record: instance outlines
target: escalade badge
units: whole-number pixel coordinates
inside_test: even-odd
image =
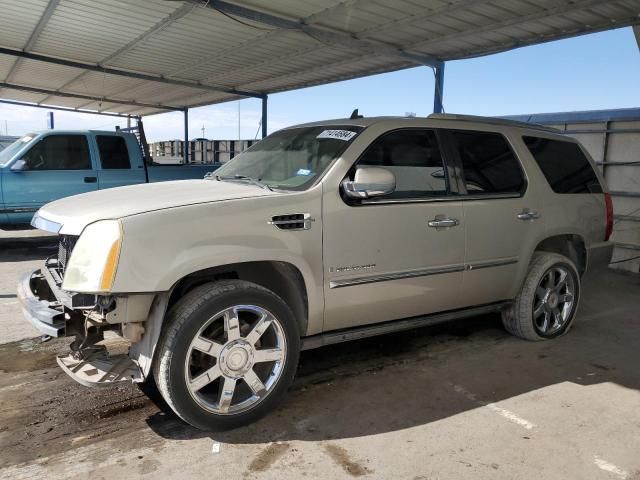
[[[336,273],[352,271],[363,270],[368,270],[376,268],[376,264],[367,264],[365,265],[353,265],[347,266],[331,267],[330,270],[331,273],[336,272]]]

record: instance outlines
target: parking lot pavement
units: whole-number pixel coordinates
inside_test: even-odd
[[[35,328],[18,317],[19,307],[16,295],[16,286],[22,275],[31,270],[36,269],[41,261],[48,256],[54,254],[57,244],[57,237],[35,230],[0,230],[0,343],[4,343],[34,337],[38,334]]]
[[[191,428],[147,398],[133,385],[96,389],[78,386],[55,366],[55,355],[66,348],[66,340],[38,341],[25,339],[0,346],[0,478],[37,478],[161,478],[354,478],[433,479],[454,478],[615,479],[640,480],[640,377],[637,370],[640,363],[640,278],[609,272],[587,282],[576,324],[567,337],[533,344],[506,335],[496,316],[480,317],[438,326],[304,352],[295,384],[287,400],[274,412],[251,426],[209,435]],[[14,307],[3,321],[3,334],[23,322]],[[16,260],[0,264],[0,276],[6,283],[7,270],[14,272]],[[26,255],[25,267],[37,254]]]

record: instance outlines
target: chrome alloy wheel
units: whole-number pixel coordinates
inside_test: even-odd
[[[534,324],[539,333],[544,336],[553,335],[563,328],[571,318],[574,306],[576,289],[574,277],[565,267],[557,265],[547,271],[543,276],[535,292],[533,310],[533,316]]]
[[[222,415],[233,414],[248,410],[266,397],[276,384],[282,373],[286,357],[286,339],[282,326],[276,317],[264,308],[253,305],[236,305],[220,312],[211,317],[197,333],[190,343],[185,360],[185,379],[188,390],[194,400],[207,411]]]

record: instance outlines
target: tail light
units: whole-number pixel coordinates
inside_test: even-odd
[[[613,230],[613,209],[612,198],[610,193],[605,193],[606,218],[606,222],[605,241],[609,240],[612,234]]]

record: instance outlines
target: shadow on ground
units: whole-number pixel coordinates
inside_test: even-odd
[[[0,388],[15,385],[14,389],[5,389],[0,404],[0,444],[5,462],[27,461],[38,446],[42,455],[60,452],[75,446],[116,435],[123,444],[164,439],[188,440],[207,436],[220,442],[241,444],[294,440],[321,440],[358,437],[405,429],[444,419],[477,407],[483,403],[496,402],[564,382],[586,385],[611,382],[633,389],[640,389],[637,367],[640,363],[640,277],[608,273],[585,285],[585,293],[576,324],[569,334],[553,341],[525,342],[509,336],[501,327],[499,317],[491,315],[309,351],[302,354],[297,378],[287,399],[277,410],[254,424],[231,431],[207,434],[186,425],[165,407],[155,405],[135,387],[125,386],[109,389],[90,389],[75,384],[54,366],[54,354],[64,349],[64,342],[56,341],[44,346],[25,342],[0,346]],[[475,400],[460,394],[459,386],[476,395]]]

